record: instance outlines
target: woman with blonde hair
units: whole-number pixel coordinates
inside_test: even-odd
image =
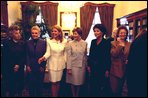
[[[46,42],[47,40],[47,47],[46,52],[43,57],[42,57],[37,61],[40,63],[45,60],[47,60],[47,65],[46,65],[49,71],[49,80],[52,84],[51,85],[51,91],[52,97],[58,97],[58,94],[60,86],[60,82],[62,78],[63,72],[64,68],[65,70],[66,64],[66,54],[65,47],[67,42],[65,39],[64,41],[62,29],[60,26],[56,25],[55,24],[52,28],[51,39],[47,39]]]
[[[28,78],[27,82],[29,87],[29,92],[31,97],[37,96],[40,97],[42,96],[43,85],[43,81],[45,72],[45,67],[46,63],[45,61],[39,64],[38,61],[38,59],[44,55],[46,51],[46,41],[40,38],[40,28],[37,26],[33,26],[31,29],[31,31],[32,39],[27,41],[27,48],[26,46],[27,54],[26,66],[27,72],[27,80]]]

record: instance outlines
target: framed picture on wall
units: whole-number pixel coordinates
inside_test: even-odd
[[[68,29],[73,28],[77,26],[77,12],[60,12],[60,26],[63,28],[70,28]]]

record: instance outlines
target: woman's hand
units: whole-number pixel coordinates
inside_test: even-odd
[[[46,57],[42,57],[38,59],[38,63],[41,64],[41,62],[43,62],[45,58]]]
[[[15,65],[14,68],[14,72],[17,72],[19,68],[19,65]]]
[[[128,60],[125,60],[125,64],[128,64]]]
[[[71,75],[72,75],[72,69],[67,69],[68,74]]]
[[[31,72],[31,70],[30,66],[27,66],[26,68],[27,72]]]
[[[42,67],[41,66],[39,70],[41,71],[39,72],[44,72],[44,68]]]
[[[92,72],[91,71],[90,67],[88,65],[87,67],[88,73]]]
[[[125,46],[125,42],[123,40],[122,41],[120,37],[118,37],[117,40],[118,41],[120,46],[124,47]]]
[[[106,77],[108,78],[109,76],[109,71],[107,70],[106,69],[105,76]]]

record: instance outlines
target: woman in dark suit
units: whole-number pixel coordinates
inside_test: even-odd
[[[3,55],[5,59],[4,60],[4,66],[3,64],[5,71],[3,76],[5,76],[2,78],[5,78],[8,84],[4,84],[9,88],[9,96],[11,97],[18,96],[22,96],[23,85],[24,81],[24,72],[25,56],[25,45],[24,41],[21,40],[22,36],[21,38],[20,30],[19,26],[15,25],[12,25],[11,27],[10,25],[9,32],[11,36],[11,39],[6,41],[7,42],[3,43],[4,47],[3,45]]]
[[[6,64],[5,66],[4,61],[6,61],[6,58],[4,56],[4,51],[3,46],[5,42],[7,42],[8,39],[9,41],[8,31],[8,27],[4,25],[1,24],[1,96],[4,97],[6,96],[7,88],[6,84],[7,86],[6,82],[7,84],[6,73],[7,69],[5,68]]]
[[[90,73],[90,88],[91,88],[90,90],[91,96],[103,96],[103,91],[102,93],[103,87],[106,86],[102,83],[105,83],[105,75],[107,78],[109,74],[110,58],[110,45],[109,41],[108,41],[105,39],[103,37],[106,32],[106,30],[104,26],[105,25],[100,24],[96,24],[93,28],[94,33],[96,37],[96,39],[92,40],[91,44],[90,51],[88,59],[88,70]]]
[[[139,34],[137,38],[136,36],[136,39],[132,42],[131,47],[129,52],[128,61],[126,72],[127,80],[128,92],[128,96],[131,97],[146,97],[147,95],[147,32],[146,30],[142,30],[142,31],[137,34]]]
[[[43,82],[45,71],[46,62],[44,61],[40,64],[38,63],[38,59],[44,55],[46,51],[46,41],[43,40],[39,38],[40,36],[40,28],[37,26],[33,26],[31,29],[31,31],[32,39],[27,41],[27,49],[26,47],[27,53],[27,60],[26,64],[27,72],[27,84],[28,82],[30,96],[42,96],[42,92]]]

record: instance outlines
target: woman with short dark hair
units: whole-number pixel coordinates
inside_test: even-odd
[[[71,86],[73,97],[78,97],[80,88],[80,86],[84,84],[85,76],[86,68],[87,52],[87,44],[84,40],[83,41],[81,37],[82,35],[82,29],[78,27],[77,27],[73,29],[73,36],[74,40],[72,40],[72,41],[68,43],[67,50],[67,67],[66,82],[71,84]]]
[[[90,74],[90,92],[91,96],[95,97],[99,96],[103,96],[103,88],[108,84],[105,84],[105,77],[108,77],[110,68],[110,44],[108,40],[107,42],[107,40],[103,38],[104,34],[106,34],[106,29],[103,24],[96,24],[93,28],[94,34],[96,37],[97,38],[91,41],[90,53],[88,59],[88,70]]]
[[[124,26],[120,26],[119,28],[118,26],[117,35],[117,39],[116,41],[112,41],[111,44],[111,52],[110,50],[111,56],[111,65],[110,76],[110,80],[113,96],[121,96],[123,86],[125,79],[125,71],[126,65],[128,60],[127,59],[129,52],[130,46],[130,42],[127,42],[126,40],[128,35],[128,31],[126,27]]]
[[[22,96],[22,92],[24,84],[24,72],[25,56],[26,52],[25,51],[25,42],[21,40],[22,36],[21,38],[20,30],[19,26],[15,25],[13,25],[9,27],[9,31],[11,35],[11,39],[6,42],[5,41],[4,48],[4,55],[6,60],[3,62],[5,62],[4,64],[6,65],[4,65],[7,69],[7,74],[6,76],[8,81],[8,85],[10,93],[9,96]]]

